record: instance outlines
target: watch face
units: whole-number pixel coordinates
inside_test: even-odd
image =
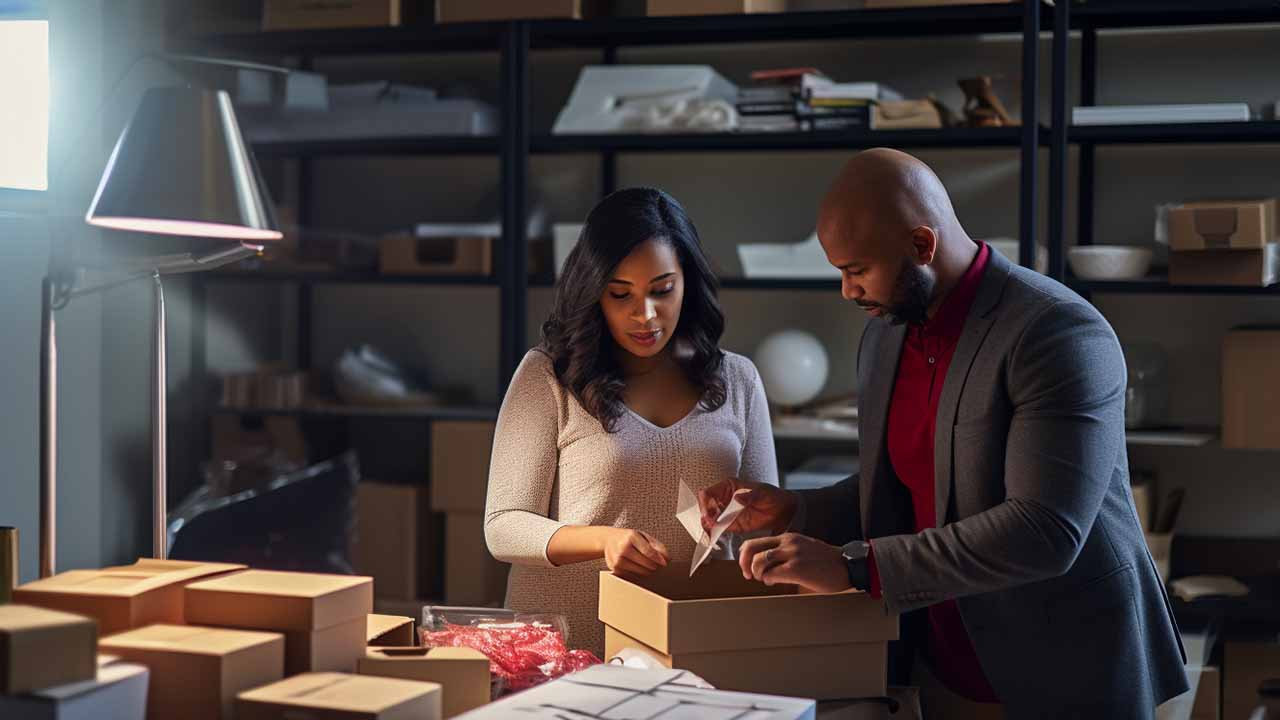
[[[865,559],[868,554],[868,543],[861,541],[854,541],[842,546],[842,552],[843,556],[851,560],[860,560]]]

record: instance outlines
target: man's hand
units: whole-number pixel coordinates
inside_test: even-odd
[[[803,535],[788,533],[779,536],[749,540],[741,546],[739,561],[745,579],[756,579],[767,585],[794,584],[812,592],[828,593],[844,591],[851,587],[847,564],[840,548]]]
[[[751,481],[745,481],[729,478],[698,492],[698,500],[702,513],[702,525],[704,530],[710,530],[735,495],[744,508],[726,531],[734,533],[745,533],[763,530],[779,533],[786,529],[794,516],[797,500],[794,494],[772,485]]]

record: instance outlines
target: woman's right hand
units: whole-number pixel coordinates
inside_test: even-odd
[[[622,528],[608,528],[603,543],[603,554],[608,568],[615,573],[624,573],[639,576],[649,575],[668,564],[669,556],[666,546],[656,538],[642,531]]]

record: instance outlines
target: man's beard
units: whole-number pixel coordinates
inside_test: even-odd
[[[936,283],[935,277],[925,267],[905,260],[904,265],[895,283],[890,304],[857,302],[860,306],[877,308],[881,310],[886,321],[895,325],[906,323],[923,324],[927,319],[927,312],[931,302]]]

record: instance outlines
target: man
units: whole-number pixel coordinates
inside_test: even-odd
[[[940,181],[926,165],[904,153],[878,148],[861,153],[847,164],[822,203],[817,231],[829,262],[843,272],[842,294],[870,314],[858,352],[861,473],[830,488],[796,493],[728,480],[701,494],[705,523],[711,523],[734,493],[748,506],[732,530],[782,533],[744,543],[739,558],[745,576],[769,583],[793,583],[814,591],[868,590],[903,618],[904,642],[917,620],[923,635],[913,678],[929,698],[956,700],[978,714],[1023,718],[1078,717],[1153,717],[1155,705],[1186,690],[1185,658],[1166,595],[1146,547],[1129,489],[1123,413],[1126,372],[1120,347],[1111,327],[1092,306],[1056,282],[1015,265],[966,234]]]

